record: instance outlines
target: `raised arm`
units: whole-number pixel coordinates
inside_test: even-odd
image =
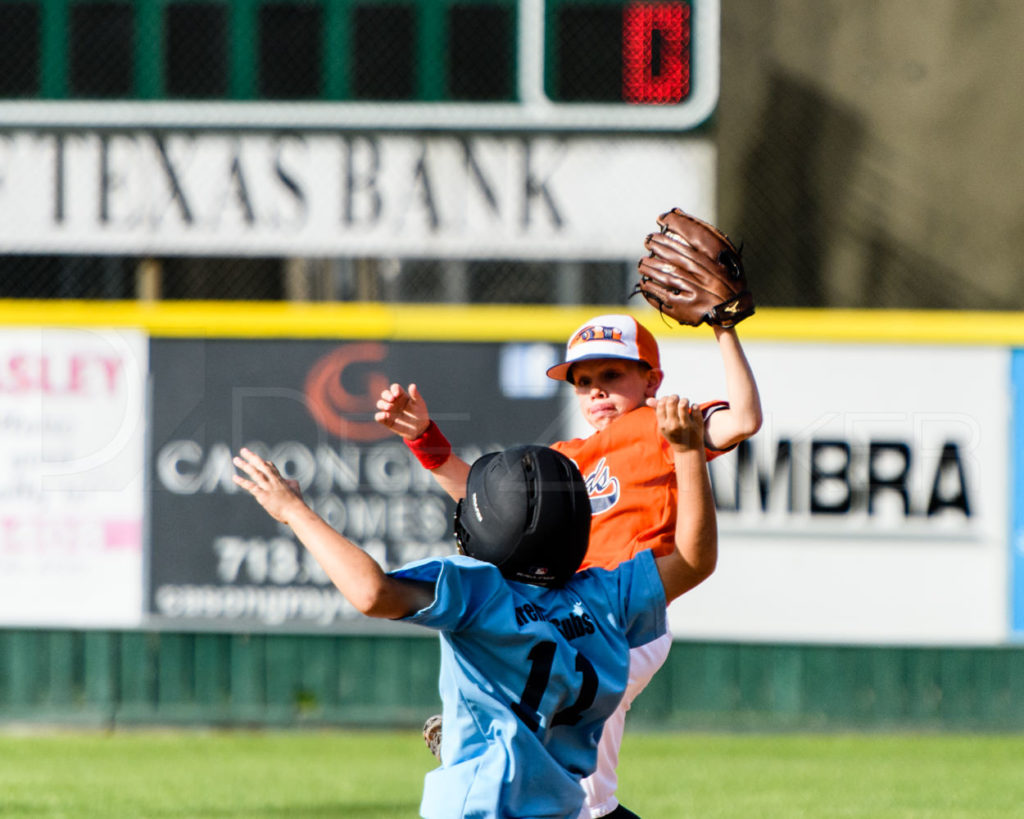
[[[672,447],[678,492],[675,539],[676,550],[656,560],[668,602],[693,588],[713,573],[717,562],[717,527],[715,510],[705,458],[702,414],[698,408],[673,395],[659,398],[656,407],[659,430]]]
[[[714,412],[707,421],[705,438],[709,447],[716,450],[727,449],[754,435],[762,425],[762,410],[757,385],[751,368],[747,360],[735,330],[715,326],[714,330],[718,342],[723,363],[729,408]]]
[[[429,605],[434,600],[434,588],[432,584],[395,578],[388,575],[372,557],[332,528],[309,507],[281,476],[275,466],[244,447],[232,463],[248,477],[234,476],[234,482],[251,494],[274,519],[289,526],[298,539],[319,563],[339,590],[357,610],[370,617],[396,619],[409,615]]]
[[[410,384],[407,391],[400,384],[394,383],[381,393],[376,405],[378,410],[374,417],[377,422],[387,427],[404,439],[444,491],[456,502],[464,497],[470,465],[449,450],[447,457],[438,456],[430,450],[438,450],[438,446],[433,446],[430,437],[441,434],[436,425],[432,426],[426,403],[415,384]],[[425,451],[426,457],[420,457],[420,453]]]

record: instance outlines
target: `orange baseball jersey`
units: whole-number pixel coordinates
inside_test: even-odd
[[[659,432],[654,408],[643,406],[623,415],[589,437],[554,443],[551,447],[574,460],[586,482],[592,509],[592,527],[589,547],[580,569],[595,567],[612,569],[645,549],[652,549],[657,557],[674,550],[677,491],[672,454],[668,443]],[[716,411],[729,407],[726,401],[714,401],[699,405],[706,419]],[[706,450],[708,461],[724,451]]]

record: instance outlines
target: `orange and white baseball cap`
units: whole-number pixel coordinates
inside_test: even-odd
[[[567,380],[572,364],[584,360],[606,358],[616,358],[644,362],[654,369],[660,369],[660,360],[657,342],[651,333],[632,316],[621,314],[610,314],[593,317],[573,332],[566,345],[565,361],[546,370],[548,377],[557,380]]]

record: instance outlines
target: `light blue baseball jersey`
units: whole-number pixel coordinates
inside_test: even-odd
[[[579,781],[596,768],[596,750],[604,721],[615,710],[628,682],[629,648],[645,644],[666,632],[666,600],[653,555],[647,550],[614,570],[593,569],[579,573],[562,589],[550,589],[506,580],[495,566],[468,557],[454,556],[417,561],[395,572],[394,576],[436,583],[435,602],[405,620],[439,630],[441,639],[440,691],[443,704],[442,765],[426,776],[420,814],[427,819],[514,817],[577,819],[585,797]]]

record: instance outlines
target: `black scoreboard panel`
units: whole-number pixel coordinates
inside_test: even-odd
[[[610,109],[685,109],[699,103],[705,115],[717,99],[719,0],[0,0],[0,101],[111,101],[381,104],[383,110],[390,105],[456,105],[511,106],[502,121],[514,120],[514,106],[534,107],[529,121],[567,109],[598,105],[607,117]]]
[[[681,103],[689,96],[691,68],[691,10],[689,2],[574,2],[557,0],[549,4],[548,20],[546,91],[551,100],[570,102],[596,102],[644,105]]]

